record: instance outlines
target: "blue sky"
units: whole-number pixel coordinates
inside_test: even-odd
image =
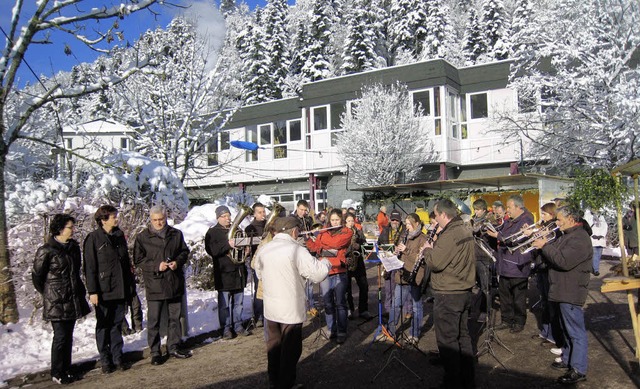
[[[84,62],[91,62],[101,54],[89,49],[70,35],[56,31],[50,38],[53,44],[31,44],[24,59],[37,75],[51,76],[60,71],[69,71],[74,65]],[[141,34],[150,29],[166,27],[172,18],[185,10],[161,6],[154,6],[154,11],[161,13],[157,16],[145,10],[131,15],[118,21],[125,38],[122,42],[114,41],[111,46],[116,45],[124,46],[128,41],[132,44]],[[121,2],[117,0],[83,0],[79,6],[87,9],[99,6],[117,4]],[[17,86],[24,86],[26,82],[35,83],[35,77],[24,63],[19,72],[20,81]],[[0,24],[4,30],[8,32],[10,18],[9,7],[3,4],[2,8],[6,10],[0,13]],[[252,8],[266,5],[266,0],[244,0]],[[107,20],[95,25],[96,29],[105,30],[112,24],[114,20]],[[34,5],[32,0],[26,0],[22,19],[26,20],[27,8],[33,9]],[[71,49],[72,55],[67,55],[64,51],[66,45]],[[84,34],[91,34],[91,26],[90,24]],[[215,0],[201,0],[201,2],[210,4]],[[193,3],[189,1],[178,1],[177,4]],[[5,3],[10,0],[0,0]],[[217,5],[219,0],[214,1]]]

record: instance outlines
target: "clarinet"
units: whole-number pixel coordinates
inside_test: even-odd
[[[417,255],[417,259],[415,264],[409,276],[404,279],[409,284],[414,283],[418,273],[419,269],[423,266],[425,262],[424,254],[424,248],[422,248]],[[432,243],[436,235],[437,227],[436,225],[431,231],[430,229],[427,238],[427,242]]]

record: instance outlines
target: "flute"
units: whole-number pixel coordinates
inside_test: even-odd
[[[312,234],[316,236],[321,232],[341,228],[344,226],[336,226],[334,227],[330,227],[322,229],[307,231],[300,232],[298,235],[301,236],[308,235]]]

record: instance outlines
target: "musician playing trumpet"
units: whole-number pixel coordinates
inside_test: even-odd
[[[519,250],[510,251],[508,246],[514,246],[518,243],[506,238],[519,233],[525,225],[530,225],[534,223],[533,215],[525,208],[523,198],[519,195],[513,195],[508,198],[506,205],[506,213],[508,217],[499,231],[487,231],[488,235],[496,238],[498,242],[497,259],[497,272],[499,276],[499,293],[502,322],[495,328],[499,330],[509,328],[511,333],[518,333],[523,331],[526,320],[526,295],[528,287],[528,279],[531,270],[532,252],[523,253]]]
[[[591,268],[591,260],[593,253],[590,236],[583,228],[580,221],[581,211],[573,207],[566,206],[558,209],[557,214],[557,224],[563,235],[551,242],[546,236],[533,242],[534,247],[541,249],[543,257],[549,266],[549,276],[550,282],[549,301],[559,306],[560,316],[563,323],[563,329],[564,344],[562,348],[562,361],[553,363],[552,367],[560,369],[567,369],[565,374],[557,379],[560,384],[573,384],[586,379],[588,360],[588,338],[585,326],[583,307],[587,297]]]
[[[422,223],[418,214],[412,213],[407,216],[405,220],[405,225],[407,232],[406,239],[396,246],[396,254],[404,263],[403,269],[394,272],[396,286],[395,286],[393,303],[389,318],[389,332],[395,333],[396,326],[401,325],[402,313],[403,300],[411,298],[413,314],[409,331],[408,343],[417,344],[420,336],[420,329],[423,316],[423,307],[421,299],[421,290],[420,285],[424,276],[424,266],[420,267],[417,263],[422,260],[422,246],[426,244],[427,239],[426,235],[422,232]]]

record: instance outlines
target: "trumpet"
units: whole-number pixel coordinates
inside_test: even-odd
[[[517,232],[504,238],[504,242],[507,244],[513,244],[519,242],[523,240],[528,240],[529,237],[538,232],[542,230],[543,221],[541,220],[538,222],[523,228]]]
[[[512,247],[508,247],[509,252],[512,253],[519,249],[522,254],[527,253],[537,248],[532,245],[535,240],[547,238],[548,242],[555,240],[556,236],[556,232],[559,228],[555,222],[551,222],[537,230],[523,242],[517,245]]]

